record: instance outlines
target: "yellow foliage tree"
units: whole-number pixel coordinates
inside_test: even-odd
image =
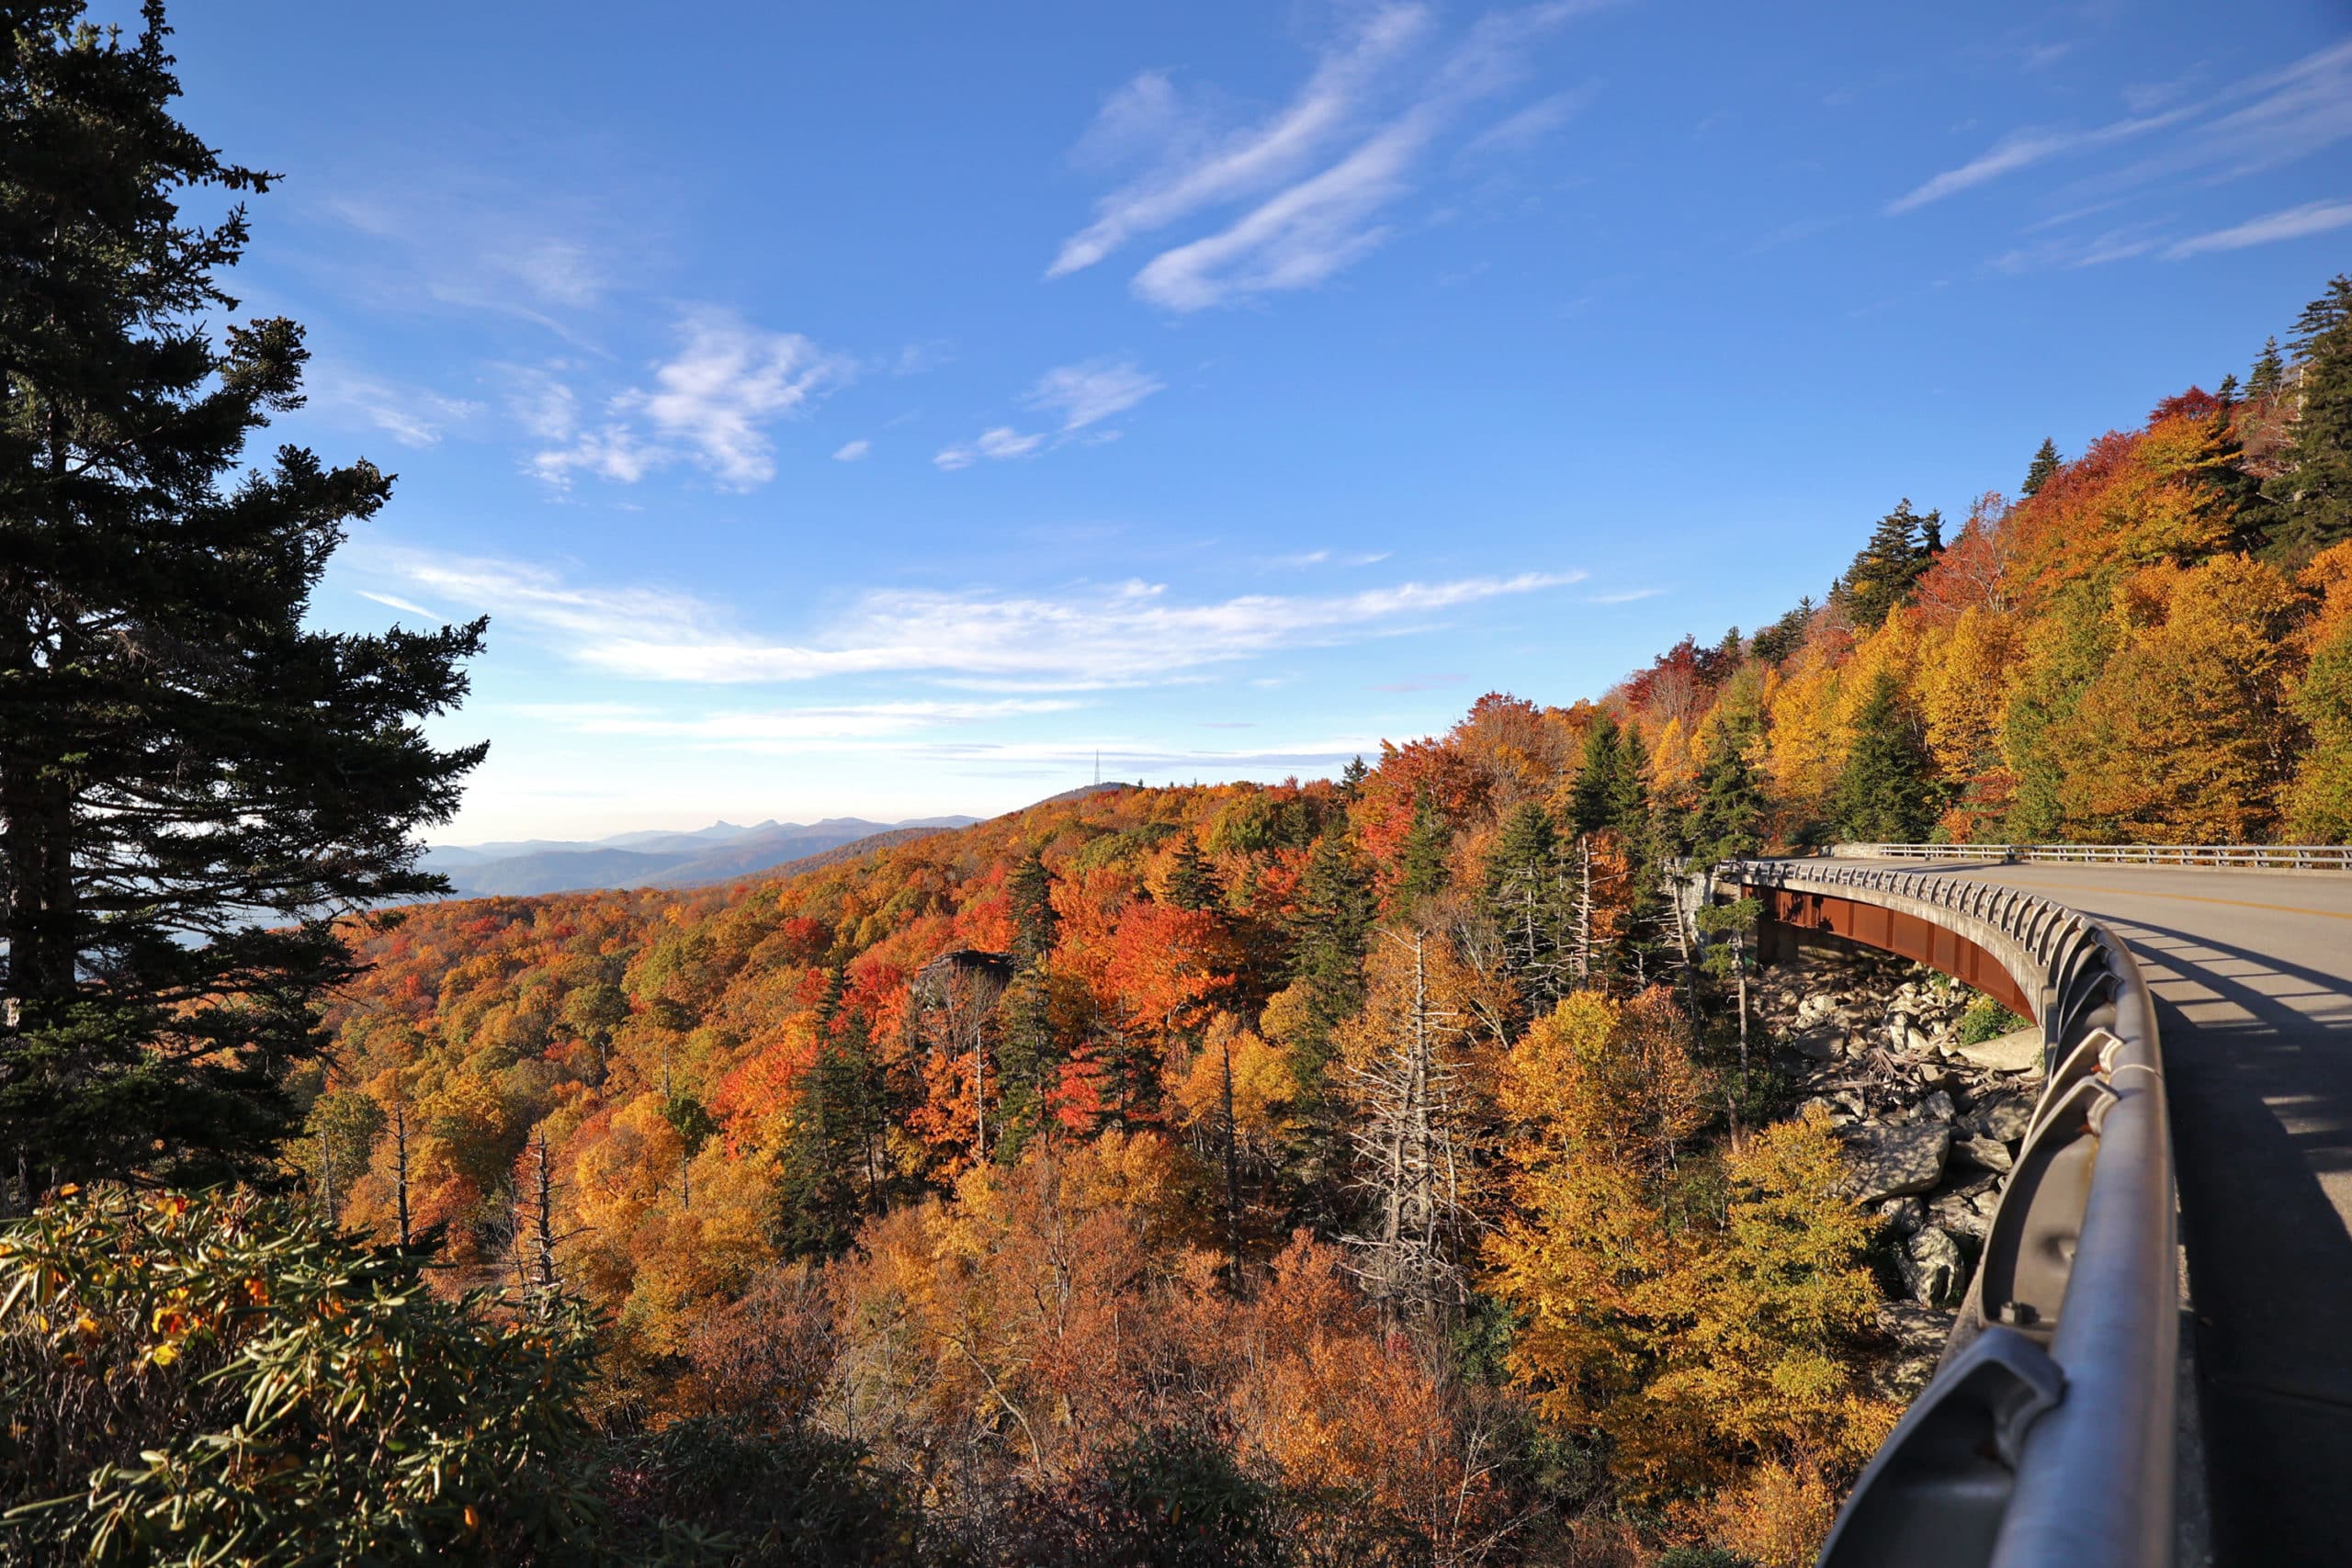
[[[2295,673],[2292,646],[2286,637],[2297,595],[2278,570],[2248,557],[2228,556],[2191,568],[2163,564],[2136,572],[2115,590],[2114,616],[2125,641],[2086,691],[2063,732],[2067,773],[2062,792],[2070,820],[2083,834],[2141,841],[2233,843],[2257,840],[2276,829],[2291,765],[2288,684]]]
[[[1516,1209],[1488,1247],[1497,1291],[1524,1320],[1510,1362],[1549,1419],[1606,1438],[1619,1481],[1636,1495],[1664,1498],[1697,1486],[1725,1486],[1759,1461],[1845,1470],[1859,1464],[1892,1426],[1894,1410],[1862,1393],[1850,1356],[1855,1335],[1870,1323],[1878,1292],[1859,1260],[1869,1221],[1838,1190],[1844,1172],[1826,1122],[1791,1122],[1767,1129],[1723,1159],[1721,1202],[1701,1201],[1706,1161],[1688,1154],[1709,1087],[1682,1047],[1687,1032],[1667,996],[1656,990],[1622,1006],[1589,993],[1570,998],[1515,1051],[1504,1077],[1503,1103],[1536,1134],[1517,1151]]]

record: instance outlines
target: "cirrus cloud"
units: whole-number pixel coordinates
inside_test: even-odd
[[[1286,649],[1340,645],[1429,628],[1452,610],[1574,584],[1583,572],[1532,572],[1393,585],[1325,595],[1247,594],[1220,600],[1183,601],[1159,583],[1079,584],[1056,594],[898,589],[868,591],[831,623],[804,640],[780,640],[737,628],[727,610],[693,596],[658,589],[576,585],[547,569],[519,562],[379,550],[370,564],[402,582],[530,629],[579,665],[630,679],[719,684],[797,682],[828,677],[898,673],[980,689],[1046,691],[1151,684],[1196,677],[1206,669]]]

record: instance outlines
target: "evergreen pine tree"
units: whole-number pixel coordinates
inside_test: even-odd
[[[2266,339],[2264,349],[2252,367],[2246,385],[2246,394],[2249,400],[2261,400],[2276,395],[2283,383],[2285,373],[2285,362],[2280,355],[2275,335]]]
[[[2215,509],[2229,521],[2229,547],[2237,550],[2256,549],[2264,544],[2276,522],[2278,508],[2265,495],[2262,479],[2246,470],[2233,403],[2224,400],[2206,422],[2206,433],[2191,469],[2191,480],[2203,493],[2203,504]]]
[[[2295,349],[2297,410],[2287,468],[2265,489],[2279,511],[2270,534],[2275,550],[2295,561],[2352,536],[2352,278],[2339,274],[2298,319]]]
[[[1651,801],[1648,758],[1638,733],[1628,731],[1623,734],[1611,760],[1604,793],[1605,814],[1602,826],[1634,845],[1645,847],[1651,835]]]
[[[1052,879],[1038,852],[1033,851],[1016,863],[1006,882],[1013,930],[1013,944],[1012,957],[1016,967],[1028,965],[1050,953],[1057,937],[1058,918],[1051,904]]]
[[[2052,439],[2045,437],[2032,458],[2021,487],[2023,496],[2030,497],[2036,495],[2062,466],[2062,459]]]
[[[1063,1058],[1053,1021],[1051,979],[1042,960],[1032,963],[1013,975],[996,1008],[1000,1025],[998,1113],[993,1129],[996,1142],[995,1157],[1005,1164],[1016,1163],[1029,1144],[1046,1129],[1052,1083]]]
[[[2232,406],[2241,399],[2242,388],[2233,372],[2225,374],[2216,389],[2215,395],[2218,401],[2226,409]]]
[[[1815,608],[1810,596],[1804,596],[1798,605],[1755,636],[1751,650],[1758,659],[1775,666],[1784,663],[1802,645]]]
[[[1177,847],[1166,883],[1167,899],[1176,907],[1192,910],[1215,909],[1223,907],[1224,894],[1216,871],[1203,852],[1195,834],[1188,829]]]
[[[1587,730],[1579,753],[1577,772],[1571,791],[1568,826],[1577,837],[1597,833],[1611,826],[1620,809],[1618,795],[1623,776],[1622,755],[1627,748],[1619,723],[1610,713],[1598,713]]]
[[[1857,719],[1855,740],[1835,790],[1834,806],[1838,830],[1848,840],[1868,842],[1921,842],[1934,824],[1936,787],[1931,761],[1917,716],[1907,711],[1893,674],[1881,671]]]
[[[1290,922],[1291,950],[1288,978],[1306,994],[1308,1024],[1301,1038],[1294,1041],[1294,1065],[1303,1097],[1312,1101],[1322,1094],[1324,1071],[1333,1052],[1332,1032],[1362,1009],[1364,995],[1362,968],[1374,916],[1370,869],[1343,833],[1333,832],[1317,840],[1302,874]]]
[[[1453,829],[1442,814],[1425,795],[1417,803],[1415,814],[1401,850],[1397,888],[1400,899],[1408,906],[1442,891],[1449,879]]]
[[[1561,995],[1559,954],[1563,925],[1567,916],[1566,893],[1557,833],[1549,813],[1540,803],[1529,802],[1518,806],[1503,823],[1486,863],[1483,891],[1485,912],[1501,934],[1505,962],[1531,1012],[1547,1012]]]
[[[1343,768],[1340,779],[1341,790],[1351,801],[1359,795],[1363,782],[1368,776],[1370,771],[1361,755],[1355,755]]]
[[[1685,823],[1685,836],[1692,859],[1702,865],[1753,853],[1763,846],[1763,829],[1770,803],[1750,755],[1761,723],[1752,708],[1725,713],[1713,733],[1699,774],[1694,798]]]
[[[1871,535],[1844,577],[1840,596],[1858,627],[1866,630],[1878,628],[1895,607],[1908,602],[1914,588],[1941,548],[1939,511],[1917,515],[1906,497],[1876,525]]]
[[[882,1208],[888,1192],[883,1168],[883,1143],[888,1125],[882,1077],[864,1016],[851,1015],[822,1033],[818,1055],[803,1076],[791,1131],[779,1155],[775,1228],[776,1244],[790,1256],[836,1257],[850,1246],[865,1216]]]
[[[2292,360],[2298,364],[2308,362],[2318,352],[2323,341],[2333,337],[2352,320],[2352,275],[2339,274],[2331,279],[2321,295],[2304,307],[2295,324],[2295,334],[2290,343]]]
[[[371,517],[390,497],[390,479],[365,461],[337,468],[292,446],[249,465],[246,441],[301,400],[302,332],[280,318],[215,327],[238,308],[218,281],[248,242],[243,206],[209,228],[181,214],[184,197],[264,192],[272,176],[222,161],[172,115],[177,89],[160,0],[150,0],[134,39],[86,24],[78,0],[8,7],[0,73],[0,1160],[48,1180],[124,1175],[186,1183],[274,1177],[276,1145],[299,1121],[286,1075],[322,1046],[312,1002],[356,972],[332,917],[447,890],[444,879],[418,870],[415,829],[448,819],[481,746],[436,752],[419,721],[458,705],[483,626],[345,637],[304,629],[309,598],[350,520]]]

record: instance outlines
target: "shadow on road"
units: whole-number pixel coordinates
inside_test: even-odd
[[[2347,1190],[2340,1174],[2352,1170],[2352,982],[2197,934],[2134,919],[2108,922],[2140,954],[2157,998],[2196,1328],[2197,1366],[2221,1562],[2333,1562],[2342,1543],[2341,1488],[2352,1475],[2352,1235],[2340,1204]]]

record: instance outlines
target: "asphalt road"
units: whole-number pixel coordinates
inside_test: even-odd
[[[2131,944],[2157,998],[2196,1337],[2194,1346],[2217,1562],[2225,1564],[2352,1563],[2352,874],[2297,874],[2122,866],[1882,863],[2029,889],[2099,919]]]

